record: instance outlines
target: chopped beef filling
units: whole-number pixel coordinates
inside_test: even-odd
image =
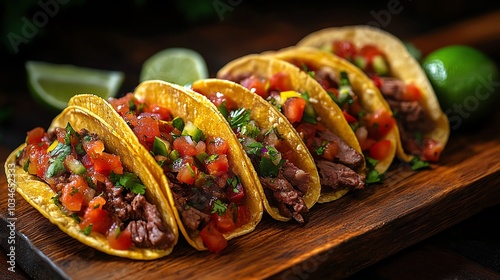
[[[144,196],[140,194],[135,194],[127,191],[123,188],[119,188],[110,183],[106,183],[106,192],[107,202],[104,207],[111,213],[114,213],[113,218],[114,226],[109,230],[114,230],[117,226],[121,227],[125,224],[127,229],[131,232],[131,239],[136,247],[145,248],[155,247],[161,249],[171,247],[175,238],[174,234],[169,230],[162,221],[160,214],[156,206],[148,202]]]
[[[308,211],[308,208],[306,207],[302,197],[302,193],[293,188],[289,181],[283,177],[281,172],[276,178],[260,177],[260,180],[264,188],[272,191],[273,198],[277,202],[277,206],[283,216],[288,217],[292,217],[298,222],[302,224],[308,221],[305,215]]]
[[[321,132],[320,131],[320,136],[324,139],[328,141],[332,141],[337,143],[339,148],[339,152],[335,159],[337,162],[342,164],[350,168],[355,170],[363,166],[364,162],[362,155],[353,148],[347,144],[344,140],[330,131],[326,130]]]
[[[403,81],[393,78],[382,78],[381,92],[387,101],[396,118],[402,141],[406,149],[417,146],[415,142],[417,132],[418,133],[424,134],[433,130],[434,128],[434,124],[428,116],[424,107],[417,101],[405,101],[401,99],[407,87]]]
[[[189,188],[183,187],[172,173],[166,173],[175,202],[175,206],[180,215],[184,225],[189,232],[197,232],[203,229],[210,221],[210,215],[209,215],[202,211],[209,206],[211,196],[203,195],[204,192],[199,191],[195,188]],[[225,194],[212,187],[211,192],[215,197],[214,201],[218,198],[224,199]],[[187,202],[189,200],[194,202],[188,206]]]
[[[329,161],[321,160],[316,161],[316,162],[322,186],[327,186],[333,190],[350,189],[362,189],[364,185],[364,178],[360,175],[351,169],[341,164],[335,163]]]

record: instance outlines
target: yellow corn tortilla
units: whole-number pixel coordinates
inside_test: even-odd
[[[69,106],[54,119],[48,130],[49,132],[57,127],[66,127],[68,121],[77,132],[84,128],[92,133],[96,133],[105,145],[106,151],[119,156],[124,168],[135,173],[141,180],[146,187],[145,196],[148,202],[156,205],[163,221],[167,227],[171,230],[175,237],[173,247],[163,250],[132,247],[128,250],[119,250],[111,248],[105,236],[101,234],[93,232],[88,236],[83,233],[75,219],[62,211],[52,200],[55,194],[49,185],[38,178],[25,172],[21,166],[16,165],[15,172],[17,186],[16,190],[23,198],[44,216],[68,235],[89,246],[110,255],[139,260],[148,260],[157,259],[170,254],[178,240],[178,230],[171,207],[161,191],[157,181],[143,164],[138,154],[129,148],[118,134],[109,128],[107,124],[92,114],[80,108]],[[27,144],[23,144],[10,154],[5,163],[6,170],[16,162],[16,156]]]
[[[326,67],[330,69],[340,77],[340,71],[346,71],[354,93],[358,96],[361,107],[368,112],[373,113],[380,110],[384,110],[392,116],[392,112],[389,106],[378,89],[370,79],[358,68],[346,60],[334,55],[314,48],[301,47],[291,47],[274,52],[270,52],[264,53],[280,59],[284,60],[300,67],[304,64],[311,66],[315,69]],[[383,160],[379,161],[374,169],[381,174],[386,172],[390,166],[395,156],[397,148],[401,146],[398,128],[395,124],[393,129],[386,135],[382,139],[391,141],[391,147],[388,156]]]
[[[425,136],[435,140],[445,147],[449,137],[450,131],[450,126],[447,117],[442,111],[434,91],[425,73],[418,62],[408,51],[403,43],[395,36],[385,31],[371,26],[358,25],[356,26],[332,27],[323,29],[312,33],[306,36],[296,44],[299,46],[304,46],[325,49],[324,47],[338,40],[349,40],[358,48],[367,44],[372,44],[384,52],[390,68],[392,76],[405,82],[405,84],[413,83],[418,86],[423,96],[421,103],[426,110],[430,118],[435,124],[435,129]],[[407,154],[401,145],[397,151],[398,158],[409,163],[413,156]]]
[[[224,118],[213,104],[203,96],[194,92],[190,89],[166,82],[157,80],[144,81],[135,89],[134,94],[138,99],[149,104],[156,104],[166,108],[176,117],[181,117],[185,122],[190,121],[207,135],[219,136],[229,142],[228,160],[232,172],[239,177],[245,189],[246,199],[245,203],[250,211],[251,217],[249,222],[231,232],[224,233],[224,237],[228,240],[248,233],[253,231],[262,218],[263,210],[260,196],[256,187],[256,180],[258,180],[252,172],[253,166]],[[160,185],[172,208],[179,228],[188,243],[198,250],[207,250],[201,239],[198,232],[188,232],[182,221],[179,213],[175,207],[175,201],[169,186],[168,180],[162,169],[157,163],[155,159],[139,141],[129,126],[106,100],[94,95],[82,94],[74,97],[69,101],[69,105],[78,106],[97,113],[108,122],[123,139],[140,154],[143,161]]]
[[[256,94],[251,92],[242,86],[234,82],[220,79],[205,79],[196,81],[192,85],[192,89],[197,92],[205,95],[214,92],[219,92],[230,99],[235,102],[238,108],[244,108],[250,111],[251,119],[255,120],[261,128],[267,129],[276,128],[279,133],[292,149],[293,157],[295,158],[294,165],[308,173],[311,179],[309,184],[308,191],[303,197],[305,204],[309,210],[317,201],[320,195],[321,187],[319,180],[319,176],[313,159],[307,148],[293,127],[283,116],[280,112]],[[264,207],[267,213],[276,220],[287,221],[291,219],[280,214],[278,208],[269,204],[263,189],[259,182],[258,189],[263,201]]]
[[[286,72],[291,78],[292,88],[298,92],[308,92],[310,97],[310,101],[324,126],[336,135],[343,139],[347,144],[353,148],[363,157],[360,146],[354,133],[345,119],[343,114],[340,109],[317,82],[311,77],[292,64],[272,57],[256,54],[251,54],[246,56],[233,60],[221,68],[217,74],[217,78],[231,80],[237,77],[247,76],[252,73],[269,79],[274,74],[280,72]],[[347,189],[333,191],[322,191],[318,200],[319,203],[329,202],[338,199],[348,193]],[[355,172],[366,178],[366,163]]]

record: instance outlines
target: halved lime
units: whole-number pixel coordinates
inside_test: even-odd
[[[117,71],[110,71],[88,68],[65,64],[57,64],[35,61],[27,61],[25,65],[28,77],[28,82],[31,92],[35,99],[45,106],[58,111],[63,110],[72,96],[83,93],[91,93],[102,97],[106,99],[116,95],[124,79],[124,73]]]
[[[177,84],[183,86],[188,85],[199,79],[203,79],[208,77],[208,71],[206,63],[203,57],[197,52],[193,50],[185,48],[169,48],[158,52],[146,60],[143,64],[140,76],[140,82],[147,80],[161,80]]]

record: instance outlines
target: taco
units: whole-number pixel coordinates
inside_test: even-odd
[[[154,177],[158,180],[171,204],[179,227],[185,238],[195,249],[219,252],[227,246],[227,241],[233,238],[253,231],[262,217],[263,211],[260,196],[256,188],[256,178],[250,161],[224,118],[213,104],[204,97],[186,88],[162,81],[148,81],[140,84],[135,91],[117,99],[113,98],[107,101],[92,95],[81,95],[70,99],[69,104],[99,112],[141,155]]]
[[[397,154],[400,159],[407,162],[420,159],[433,162],[438,161],[443,150],[449,138],[450,130],[448,119],[441,109],[433,89],[419,63],[415,60],[401,41],[391,34],[376,28],[368,26],[348,26],[336,28],[328,28],[314,32],[303,38],[297,45],[319,48],[333,53],[352,62],[367,74],[373,81],[389,104],[397,120],[402,146],[398,148]]]
[[[66,234],[91,247],[108,254],[126,258],[142,260],[156,259],[170,254],[178,239],[178,230],[171,207],[161,191],[158,183],[133,150],[101,120],[91,113],[76,107],[68,107],[55,118],[47,131],[42,127],[35,128],[27,133],[26,142],[11,153],[5,164],[5,169],[14,167],[17,183],[17,191],[30,204]]]
[[[350,190],[363,188],[365,184],[366,169],[364,157],[354,133],[348,124],[339,108],[314,79],[290,63],[267,56],[261,56],[253,54],[235,60],[222,67],[217,74],[217,78],[230,80],[239,83],[275,106],[293,126],[314,158],[320,178],[321,192],[318,202],[322,203],[340,198]]]
[[[293,219],[302,224],[306,223],[309,210],[318,200],[321,189],[319,182],[319,176],[313,158],[295,130],[285,118],[272,106],[260,97],[238,84],[230,81],[218,79],[204,79],[192,83],[192,89],[196,92],[202,94],[215,104],[230,125],[251,161],[258,175],[260,182],[259,190],[267,213],[276,220],[287,221]]]
[[[316,80],[341,109],[347,121],[355,133],[366,160],[368,176],[367,183],[380,182],[382,175],[390,166],[396,154],[396,150],[399,145],[399,133],[390,108],[378,89],[364,73],[346,60],[318,49],[310,48],[289,47],[275,52],[267,52],[274,57],[284,60],[297,66]]]

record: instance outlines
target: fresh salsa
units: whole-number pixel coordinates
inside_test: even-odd
[[[340,57],[344,58],[355,64],[369,76],[377,87],[378,87],[394,113],[398,124],[403,145],[406,152],[418,156],[421,160],[434,162],[439,160],[440,155],[443,149],[443,145],[435,140],[424,136],[424,135],[433,130],[435,126],[428,116],[424,106],[422,104],[422,93],[418,86],[414,83],[406,84],[404,81],[397,79],[391,71],[390,65],[383,51],[371,44],[367,44],[358,49],[352,42],[345,40],[335,41],[323,47]]]
[[[175,207],[180,214],[183,224],[191,236],[200,236],[204,243],[211,252],[219,252],[227,246],[227,241],[222,234],[231,232],[245,224],[250,220],[251,214],[245,203],[245,192],[239,177],[232,173],[228,159],[229,144],[225,139],[212,135],[206,135],[191,122],[178,117],[173,117],[168,109],[154,104],[147,104],[137,99],[131,92],[119,99],[110,99],[111,104],[127,123],[141,143],[150,153],[162,168],[167,177],[176,203]]]
[[[144,196],[146,188],[138,177],[124,168],[119,156],[106,152],[104,144],[97,135],[83,129],[77,133],[68,122],[66,128],[57,128],[49,133],[39,127],[27,132],[26,147],[17,155],[17,164],[30,174],[37,176],[51,187],[54,193],[53,202],[58,206],[69,216],[73,217],[85,235],[93,233],[105,235],[111,247],[120,250],[127,250],[133,246],[140,248],[168,248],[172,246],[175,236],[163,222],[156,206],[149,203]]]
[[[297,66],[301,68],[312,77],[325,89],[328,94],[341,109],[345,118],[354,132],[366,159],[368,171],[367,183],[373,183],[381,181],[381,175],[375,169],[376,165],[381,161],[387,158],[391,149],[391,145],[395,145],[389,140],[384,138],[395,126],[396,122],[390,113],[383,109],[380,109],[374,112],[369,112],[361,106],[359,96],[354,91],[349,80],[347,72],[343,71],[337,72],[330,68],[324,67],[316,69],[309,65],[303,64]]]
[[[294,165],[295,159],[290,146],[286,140],[281,136],[276,128],[262,128],[256,120],[251,118],[251,110],[244,108],[238,108],[235,101],[220,92],[209,92],[206,95],[210,101],[216,105],[222,114],[227,120],[252,162],[259,177],[268,201],[271,205],[276,206],[282,216],[295,219],[299,223],[303,224],[307,222],[307,217],[308,209],[304,202],[303,197],[308,191],[310,180],[310,175]]]
[[[257,75],[249,75],[245,77],[236,77],[233,79],[251,91],[261,96],[280,110],[294,127],[315,159],[320,177],[320,182],[324,191],[329,192],[344,189],[356,189],[363,188],[365,183],[364,177],[360,176],[356,171],[359,167],[363,165],[363,157],[343,140],[325,127],[310,101],[309,92],[299,92],[294,90],[289,75],[284,72],[277,72],[268,79]]]

